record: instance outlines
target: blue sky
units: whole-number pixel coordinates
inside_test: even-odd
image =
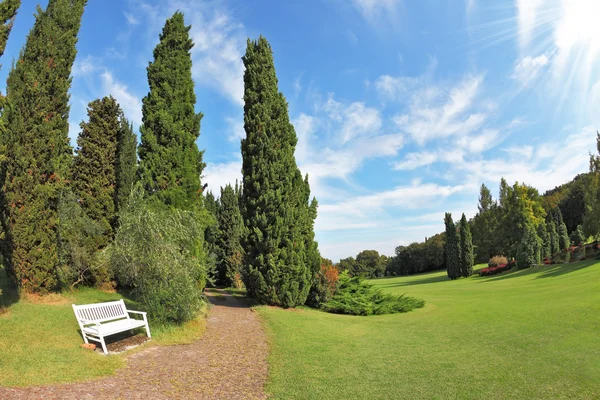
[[[242,121],[243,66],[241,60],[248,37],[266,36],[272,44],[281,91],[285,94],[299,140],[296,155],[299,167],[310,176],[311,188],[320,205],[315,229],[322,255],[337,260],[370,248],[392,256],[395,246],[421,240],[443,230],[443,212],[474,216],[480,183],[486,183],[496,193],[500,177],[533,185],[543,191],[565,182],[588,168],[588,152],[595,149],[595,132],[600,126],[600,26],[595,19],[600,15],[600,3],[595,0],[420,0],[312,0],[308,1],[226,0],[90,0],[83,17],[71,92],[70,137],[76,138],[89,101],[112,93],[137,128],[141,121],[141,100],[147,93],[146,67],[166,18],[178,9],[184,12],[194,41],[193,58],[198,110],[204,113],[199,143],[207,163],[204,179],[213,190],[240,177],[239,139],[244,135]],[[5,52],[0,79],[3,83],[32,25],[35,1],[24,1]]]

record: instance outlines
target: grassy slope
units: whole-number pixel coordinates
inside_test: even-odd
[[[125,364],[124,358],[121,354],[107,356],[81,349],[80,345],[83,341],[78,331],[78,326],[71,305],[117,300],[123,297],[117,293],[107,293],[92,289],[81,289],[70,294],[53,297],[54,304],[37,304],[27,300],[22,300],[10,306],[5,314],[0,316],[0,386],[20,386],[79,381],[109,375]],[[181,327],[163,328],[150,325],[154,344],[167,344],[186,343],[197,339],[204,331],[204,319],[200,318]],[[4,269],[0,268],[0,286],[3,290],[1,305],[6,305],[14,295],[6,285]],[[133,310],[141,308],[126,299]]]
[[[271,374],[268,389],[275,398],[316,399],[351,398],[355,399],[420,398],[523,398],[598,398],[600,392],[600,264],[589,261],[561,266],[551,266],[487,277],[473,277],[456,281],[448,281],[444,271],[414,276],[376,280],[375,284],[385,290],[397,294],[406,293],[426,300],[426,307],[407,314],[366,317],[333,315],[311,310],[297,312],[265,307],[258,308],[269,330],[272,347],[270,359]]]

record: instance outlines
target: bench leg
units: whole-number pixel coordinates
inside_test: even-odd
[[[104,338],[105,337],[101,336],[99,337],[100,341],[104,354],[108,354]]]
[[[147,320],[147,316],[144,314],[143,316],[145,324],[145,327],[148,339],[149,338],[151,338],[151,335],[148,322]]]
[[[87,336],[86,337],[85,333],[82,333],[83,338],[85,343],[88,344],[89,342]]]

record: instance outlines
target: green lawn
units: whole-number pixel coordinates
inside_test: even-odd
[[[444,271],[408,277],[389,278],[372,281],[390,293],[411,295],[425,299],[426,307],[406,314],[365,317],[334,315],[306,309],[293,311],[267,307],[256,308],[266,321],[271,343],[269,392],[277,399],[385,399],[398,398],[449,399],[516,399],[600,398],[600,263],[588,261],[567,265],[549,266],[488,277],[478,277],[449,281]]]
[[[81,349],[80,345],[83,341],[78,331],[78,326],[71,305],[117,300],[124,297],[117,293],[107,293],[97,290],[86,288],[69,293],[35,301],[24,299],[15,303],[16,295],[6,284],[5,271],[0,266],[0,287],[3,291],[0,302],[0,307],[7,307],[5,312],[0,315],[0,386],[19,386],[78,381],[85,380],[111,374],[117,369],[124,366],[124,358],[121,354],[105,356],[99,353]],[[181,327],[161,328],[150,325],[153,339],[149,344],[158,344],[162,345],[191,342],[200,337],[204,329],[204,317],[199,318]],[[126,302],[131,309],[142,309],[126,298]]]

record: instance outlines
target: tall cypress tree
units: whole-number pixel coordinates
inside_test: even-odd
[[[148,94],[143,100],[143,124],[141,128],[141,143],[139,149],[140,163],[139,168],[141,181],[147,193],[153,200],[166,205],[191,210],[198,206],[201,193],[200,177],[205,165],[202,160],[204,154],[199,151],[195,141],[199,138],[202,114],[195,112],[196,99],[191,71],[192,63],[190,51],[194,45],[189,36],[190,27],[184,25],[184,15],[177,11],[166,23],[160,35],[160,41],[154,51],[154,61],[149,64],[147,72],[150,89]]]
[[[314,238],[314,219],[316,215],[316,200],[309,204],[310,191],[308,181],[301,174],[295,162],[294,153],[297,140],[295,130],[289,120],[287,102],[278,87],[271,46],[262,35],[257,41],[248,40],[246,53],[243,60],[245,66],[244,81],[244,126],[246,135],[241,144],[243,167],[242,213],[247,234],[244,242],[245,258],[244,262],[246,287],[250,295],[261,302],[288,307],[304,304],[313,281],[320,259],[315,257],[318,251]]]
[[[96,221],[101,225],[105,234],[97,238],[97,248],[105,247],[111,239],[116,221],[115,190],[117,183],[116,169],[117,157],[117,142],[119,131],[121,127],[119,119],[122,113],[119,105],[111,95],[91,102],[87,110],[89,121],[79,124],[82,130],[77,141],[78,147],[72,174],[72,185],[73,191],[87,216]]]
[[[12,29],[13,24],[17,11],[21,4],[21,0],[3,0],[0,4],[0,58],[4,53],[9,35]],[[7,220],[6,216],[8,211],[6,205],[3,191],[0,189],[0,252],[5,258],[9,256],[7,253],[6,238],[8,229],[5,225]],[[3,119],[0,119],[0,187],[4,179],[6,155],[6,131]],[[0,93],[0,113],[6,105],[6,97]]]
[[[461,276],[466,277],[471,276],[473,271],[474,258],[472,237],[469,224],[463,212],[460,224],[460,241],[461,247],[460,251],[461,269]]]
[[[461,274],[459,248],[459,239],[457,235],[455,223],[453,221],[451,213],[446,213],[444,219],[446,230],[446,242],[445,247],[447,271],[448,277],[453,280],[458,278]]]
[[[9,271],[25,291],[37,291],[44,292],[55,289],[57,285],[56,275],[59,262],[57,248],[57,232],[59,220],[57,214],[58,200],[66,182],[73,157],[68,135],[70,73],[76,53],[75,45],[86,0],[50,0],[45,11],[38,7],[35,23],[29,35],[25,46],[7,79],[7,97],[9,105],[3,116],[7,131],[7,160],[3,186],[7,208]]]
[[[119,128],[117,136],[116,171],[115,202],[117,213],[125,207],[136,179],[137,169],[137,137],[133,130],[133,125],[121,113],[119,124]]]
[[[241,242],[243,231],[243,222],[239,207],[237,194],[232,186],[228,184],[225,188],[221,188],[221,192],[217,217],[218,228],[216,241],[217,257],[218,283],[222,285],[229,286],[233,284],[236,273],[241,273],[243,250]]]

